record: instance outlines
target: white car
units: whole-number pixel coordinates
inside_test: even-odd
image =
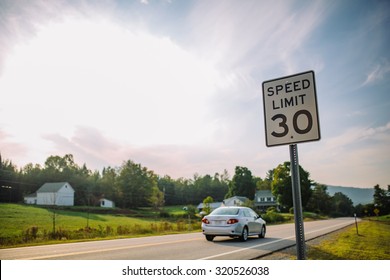
[[[264,238],[266,233],[266,223],[258,214],[248,207],[221,207],[216,209],[202,219],[202,231],[208,241],[213,241],[215,236],[222,236],[239,237],[241,241],[245,241],[249,238],[247,237],[256,235],[260,238]]]

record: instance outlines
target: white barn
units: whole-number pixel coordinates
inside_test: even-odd
[[[24,197],[25,203],[29,204],[46,205],[69,206],[74,206],[74,195],[75,191],[74,190],[69,183],[65,182],[55,182],[53,183],[45,183],[37,190],[35,198],[34,194],[28,195]]]
[[[100,207],[111,208],[115,207],[115,203],[113,201],[103,198],[99,200],[100,206]]]

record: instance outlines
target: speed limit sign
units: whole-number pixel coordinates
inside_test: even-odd
[[[267,147],[280,145],[293,144],[311,141],[315,141],[320,139],[320,133],[316,92],[315,79],[313,70],[293,75],[266,81],[262,83],[266,142]]]

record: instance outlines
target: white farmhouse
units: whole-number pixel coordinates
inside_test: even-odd
[[[258,210],[265,211],[270,207],[274,207],[277,209],[279,209],[278,203],[277,202],[276,197],[274,197],[271,191],[272,190],[258,190],[257,192],[256,190],[255,196],[254,205]]]
[[[46,205],[69,206],[74,206],[74,195],[75,191],[74,190],[69,183],[65,182],[55,182],[53,183],[45,183],[37,190],[35,198],[34,194],[28,195],[24,197],[24,201],[29,204]]]

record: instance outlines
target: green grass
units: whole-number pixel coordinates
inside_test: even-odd
[[[51,209],[25,205],[13,204],[0,204],[0,247],[19,246],[21,245],[52,242],[55,240],[61,241],[101,238],[111,238],[130,237],[148,235],[159,235],[169,233],[175,233],[192,230],[200,230],[200,221],[193,219],[191,225],[188,224],[188,219],[163,219],[158,217],[158,212],[154,212],[149,209],[141,209],[137,211],[132,211],[131,214],[121,212],[110,214],[90,213],[67,210],[56,210],[55,223],[55,234],[53,234],[53,213]],[[180,212],[177,207],[163,209],[170,214]],[[94,212],[93,208],[90,212]]]
[[[164,211],[168,212],[170,215],[175,216],[181,216],[186,215],[187,212],[184,210],[183,209],[184,206],[182,205],[178,206],[168,206],[164,207]]]
[[[286,223],[294,223],[294,214],[286,213],[282,213],[271,211],[264,214],[262,214],[262,218],[266,221],[268,225]],[[324,219],[329,218],[327,217],[321,216],[317,214],[309,212],[303,212],[303,215],[304,221],[310,221]]]
[[[184,205],[179,205],[177,206],[164,206],[162,210],[164,210],[162,211],[170,216],[170,217],[175,218],[181,217],[185,216],[187,212],[183,209]],[[161,214],[160,213],[161,210],[156,210],[152,209],[149,207],[142,207],[136,210],[136,212],[140,215],[144,216],[145,217],[157,217]]]
[[[373,220],[364,220],[358,224],[358,230],[359,234],[357,234],[355,224],[338,233],[331,234],[327,240],[322,242],[318,245],[308,247],[307,258],[315,260],[390,260],[390,215]]]

